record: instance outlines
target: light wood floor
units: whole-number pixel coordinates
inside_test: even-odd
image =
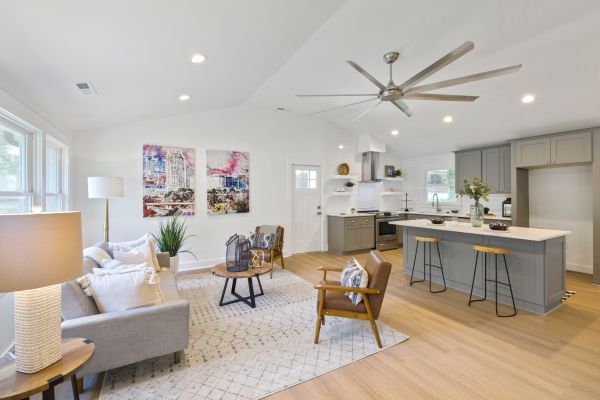
[[[600,399],[600,287],[591,286],[591,276],[574,273],[567,273],[567,288],[578,292],[549,316],[540,316],[521,310],[512,318],[496,318],[494,311],[494,303],[490,301],[467,306],[468,294],[451,289],[441,294],[430,294],[426,284],[417,284],[411,287],[403,273],[402,249],[384,252],[384,256],[394,264],[381,314],[380,321],[410,336],[409,340],[379,353],[271,396],[269,400],[340,399]],[[286,268],[313,284],[322,278],[316,268],[321,265],[340,266],[349,258],[326,253],[309,253],[285,258]],[[99,384],[93,385],[81,399],[98,399]],[[366,253],[356,256],[359,261],[365,261]]]

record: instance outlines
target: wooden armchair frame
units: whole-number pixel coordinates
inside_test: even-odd
[[[274,266],[274,262],[279,259],[282,269],[285,269],[283,254],[284,234],[284,229],[282,226],[278,226],[277,231],[279,234],[279,241],[272,245],[270,249],[260,249],[266,251],[270,251],[270,262],[271,266]],[[260,226],[255,227],[255,233],[260,233]],[[271,269],[270,274],[270,280],[273,276],[273,269]]]
[[[320,284],[313,287],[318,290],[319,300],[318,316],[316,324],[314,343],[318,345],[321,325],[325,325],[325,315],[364,320],[369,320],[373,332],[377,343],[378,347],[383,348],[369,298],[369,295],[376,295],[382,293],[382,290],[373,288],[358,288],[334,285]],[[327,308],[325,303],[326,297],[325,295],[328,290],[332,291],[362,293],[365,305],[366,313],[360,312],[353,312]],[[323,271],[323,281],[326,281],[327,271],[336,272],[341,272],[343,268],[327,267],[320,267],[317,269]]]

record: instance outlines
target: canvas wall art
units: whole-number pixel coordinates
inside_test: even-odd
[[[249,152],[214,150],[207,150],[206,155],[207,191],[207,211],[209,215],[244,213],[249,213]]]
[[[175,215],[190,216],[195,214],[195,149],[153,145],[143,145],[143,217],[150,217],[173,216]]]

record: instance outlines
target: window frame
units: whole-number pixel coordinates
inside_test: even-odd
[[[429,199],[429,193],[438,193],[438,196],[441,193],[447,193],[448,200],[443,200],[438,197],[440,203],[450,205],[457,204],[457,199],[455,191],[455,178],[453,182],[450,176],[454,170],[451,168],[435,168],[431,169],[425,169],[424,202],[429,203],[433,201],[433,199]],[[446,184],[429,184],[428,179],[429,173],[435,171],[446,171],[448,183]],[[433,188],[441,188],[447,186],[447,190],[436,190],[432,192],[430,189]]]
[[[44,159],[43,166],[44,164],[44,184],[43,207],[44,211],[47,211],[47,199],[50,197],[58,197],[60,206],[58,210],[52,210],[55,211],[62,211],[68,209],[68,198],[67,194],[68,190],[68,147],[63,143],[48,134],[46,137],[43,155]],[[57,152],[57,192],[49,192],[47,189],[46,180],[48,171],[47,170],[47,161],[46,157],[48,148],[54,148]]]

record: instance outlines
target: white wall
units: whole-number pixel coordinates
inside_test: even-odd
[[[455,158],[454,153],[446,153],[437,155],[420,157],[402,160],[402,167],[405,180],[403,184],[404,191],[409,194],[409,207],[416,208],[431,208],[431,203],[426,202],[426,171],[433,169],[455,169]],[[491,212],[497,215],[501,215],[502,207],[502,202],[511,194],[491,194],[488,201],[481,202],[485,207],[489,207]],[[450,208],[454,209],[458,208],[464,213],[468,213],[473,201],[465,196],[461,199],[458,195],[456,203],[446,204],[440,203],[440,207],[444,209]]]
[[[592,166],[570,166],[554,168],[533,169],[529,171],[529,199],[530,227],[567,230],[572,231],[571,235],[567,236],[567,269],[592,274],[593,266],[593,232],[592,209]]]
[[[38,108],[25,105],[24,101],[29,99],[18,99],[13,95],[0,88],[0,107],[34,126],[44,134],[48,134],[59,140],[70,147],[71,142],[70,135],[67,131],[58,128],[43,116]],[[0,293],[0,356],[4,354],[12,345],[14,341],[13,304],[13,298],[12,293],[6,294]],[[4,87],[9,84],[0,77],[0,86]]]
[[[74,172],[75,208],[82,211],[84,245],[90,245],[102,239],[103,208],[101,200],[87,199],[87,177],[97,175],[124,176],[125,198],[111,200],[110,218],[111,228],[110,239],[115,241],[128,240],[156,230],[159,218],[142,218],[142,144],[160,144],[195,148],[196,152],[196,215],[188,219],[189,233],[196,235],[189,243],[204,267],[224,259],[226,239],[234,233],[247,234],[260,224],[282,224],[286,229],[286,253],[291,249],[291,220],[289,175],[291,163],[325,165],[340,154],[338,146],[342,140],[348,143],[349,158],[354,138],[317,119],[279,111],[268,111],[244,107],[134,123],[75,135],[73,156]],[[250,152],[250,214],[208,216],[206,208],[205,153],[207,149],[241,150]],[[184,253],[181,269],[198,266],[192,257]]]

